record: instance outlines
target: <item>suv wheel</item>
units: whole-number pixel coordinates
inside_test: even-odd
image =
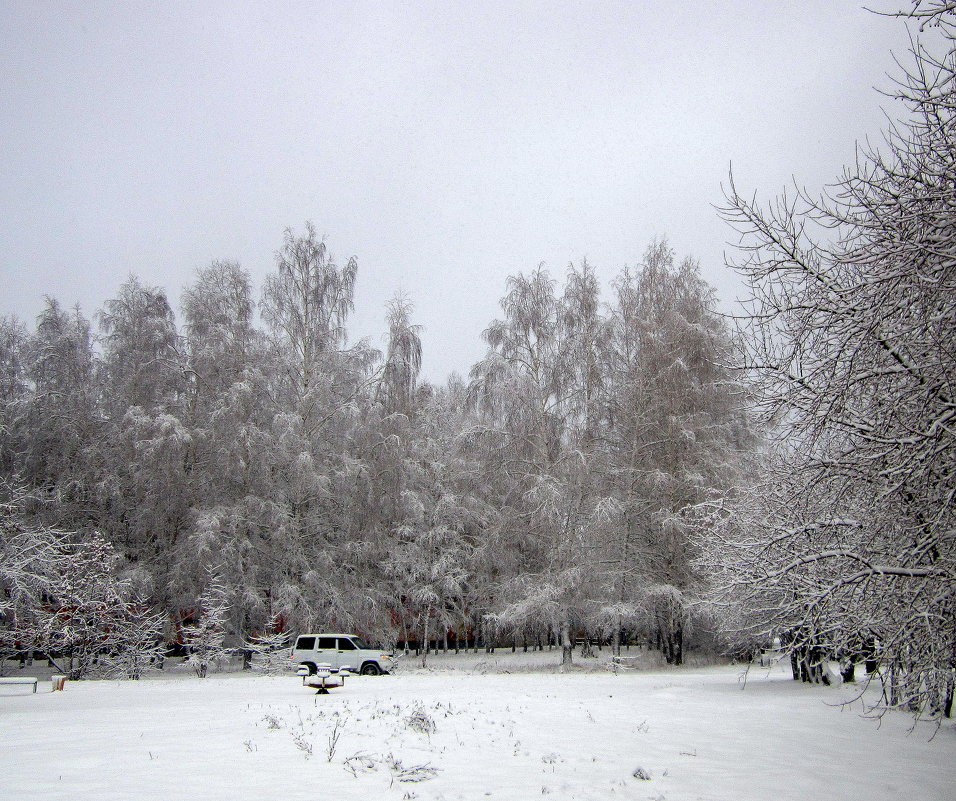
[[[378,675],[382,672],[379,667],[376,663],[372,662],[367,662],[362,665],[360,673],[363,675]]]
[[[317,666],[313,663],[303,663],[299,666],[308,668],[309,675],[315,675],[317,672]]]

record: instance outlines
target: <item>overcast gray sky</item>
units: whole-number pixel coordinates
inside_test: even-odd
[[[770,199],[794,176],[811,188],[833,181],[853,157],[856,140],[879,137],[892,104],[873,90],[890,86],[891,49],[903,54],[909,41],[903,23],[868,13],[850,0],[787,2],[287,2],[0,2],[0,315],[15,314],[32,324],[46,293],[92,317],[130,273],[167,290],[175,306],[197,269],[215,259],[236,259],[251,273],[258,292],[282,241],[282,231],[311,219],[340,263],[357,255],[360,279],[350,331],[382,343],[385,303],[399,289],[411,297],[424,330],[424,375],[440,382],[452,369],[464,373],[484,353],[480,333],[497,314],[507,275],[546,263],[556,278],[584,257],[596,265],[605,287],[625,263],[637,264],[651,238],[666,236],[680,256],[694,255],[725,302],[738,291],[722,260],[732,234],[713,211],[732,161],[738,185]]]

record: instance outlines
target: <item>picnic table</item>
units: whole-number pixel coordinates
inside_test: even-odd
[[[612,655],[602,662],[602,666],[614,673],[624,670],[635,669],[638,665],[640,659],[640,655]]]
[[[310,674],[307,668],[300,668],[298,672],[303,678],[303,685],[318,689],[316,694],[329,694],[329,689],[343,686],[346,678],[350,673],[350,666],[341,666],[337,672],[333,672],[330,664],[318,664],[316,674]]]
[[[611,663],[624,667],[632,667],[636,666],[641,657],[640,655],[612,655],[610,659]]]

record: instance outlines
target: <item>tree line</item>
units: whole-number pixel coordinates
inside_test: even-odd
[[[337,265],[310,223],[301,233],[288,230],[258,299],[246,270],[228,261],[203,267],[183,293],[178,322],[163,290],[130,277],[92,321],[48,297],[32,331],[10,317],[0,322],[0,460],[7,489],[6,521],[11,531],[54,530],[110,548],[117,578],[144,608],[162,612],[166,639],[176,639],[203,614],[200,598],[214,585],[228,602],[224,627],[237,634],[346,628],[385,641],[517,637],[523,641],[562,640],[567,659],[574,634],[614,638],[638,632],[653,637],[670,661],[681,662],[692,554],[678,511],[726,483],[751,435],[727,362],[732,340],[694,261],[677,262],[666,242],[653,243],[639,266],[621,271],[605,304],[592,265],[571,265],[562,284],[543,268],[509,278],[501,316],[484,331],[488,354],[463,379],[453,374],[442,387],[419,381],[423,351],[410,300],[399,295],[386,307],[387,346],[379,353],[366,340],[350,344],[346,331],[359,269],[355,258]],[[48,601],[68,595],[48,586],[7,605],[21,640]]]

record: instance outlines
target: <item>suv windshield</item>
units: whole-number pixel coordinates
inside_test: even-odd
[[[356,637],[349,638],[354,642],[356,647],[360,649],[368,650],[370,646],[361,639],[362,638]]]

